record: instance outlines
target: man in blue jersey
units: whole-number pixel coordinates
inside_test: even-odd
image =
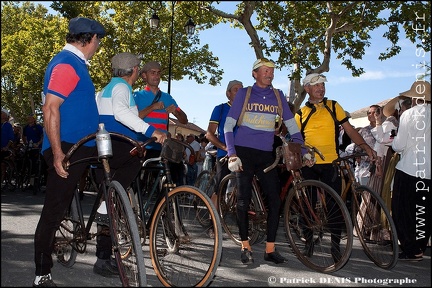
[[[23,129],[22,139],[25,146],[31,149],[28,150],[29,156],[33,164],[31,173],[35,173],[38,165],[36,165],[40,150],[35,148],[41,148],[43,137],[43,129],[42,125],[41,125],[36,122],[36,118],[34,114],[27,115],[27,125]],[[42,158],[43,168],[41,169],[46,170],[45,164]],[[43,172],[45,175],[47,173]]]
[[[161,78],[161,67],[159,62],[154,61],[150,61],[143,66],[140,71],[141,76],[146,85],[143,90],[134,93],[134,99],[139,111],[139,117],[157,129],[168,133],[168,127],[169,115],[172,114],[178,119],[181,124],[187,124],[188,120],[187,116],[183,110],[178,105],[171,95],[160,90],[159,85]],[[161,149],[161,144],[155,143],[151,143],[146,148],[146,158],[159,157]],[[144,141],[148,139],[145,135],[138,135],[138,140]]]
[[[228,166],[231,171],[235,171],[238,185],[237,206],[237,217],[239,228],[239,234],[242,243],[241,254],[241,260],[243,264],[249,264],[253,262],[252,251],[248,238],[248,210],[251,198],[252,182],[255,173],[259,177],[264,194],[268,196],[269,210],[267,220],[267,239],[264,257],[264,261],[270,261],[277,264],[287,261],[275,248],[275,242],[279,220],[279,215],[281,200],[279,196],[280,190],[280,183],[276,168],[264,174],[263,170],[268,167],[274,162],[273,149],[276,120],[281,117],[294,142],[303,143],[303,139],[284,95],[281,91],[273,88],[272,83],[274,76],[274,63],[267,59],[263,58],[255,61],[252,68],[252,75],[255,80],[253,87],[239,89],[228,113],[224,127],[226,145],[229,158]],[[247,104],[245,110],[243,110],[245,102]],[[237,129],[234,135],[234,129],[237,125]]]
[[[48,167],[45,200],[44,204],[34,237],[34,243],[35,278],[33,282],[33,287],[55,287],[51,274],[53,263],[52,255],[55,232],[59,226],[72,199],[77,184],[87,165],[86,163],[73,165],[66,171],[62,164],[66,152],[77,142],[86,135],[93,133],[98,130],[99,116],[95,99],[95,88],[88,70],[89,60],[95,53],[99,47],[101,39],[105,36],[105,28],[98,22],[89,18],[78,17],[70,20],[69,25],[69,32],[66,36],[66,45],[49,63],[45,73],[43,89],[44,100],[43,111],[45,129],[42,145],[42,152]],[[96,151],[95,141],[90,141],[76,150],[71,160],[81,159],[95,155]]]
[[[141,78],[146,84],[143,90],[134,93],[134,98],[139,111],[139,117],[156,128],[168,133],[169,114],[171,114],[175,116],[181,124],[187,124],[188,120],[187,116],[183,110],[178,105],[172,96],[169,94],[160,90],[159,86],[161,79],[161,66],[159,62],[155,61],[149,61],[141,68],[140,73]],[[178,186],[183,185],[183,172],[184,168],[183,163],[179,163],[169,162],[173,182]],[[146,146],[146,159],[150,158],[159,157],[162,149],[161,145],[157,143],[152,143]],[[138,140],[145,141],[149,139],[143,135],[138,135]]]
[[[36,123],[36,119],[34,114],[31,114],[27,116],[27,120],[28,124],[23,128],[23,137],[22,137],[24,145],[29,145],[27,144],[32,143],[32,147],[35,148],[40,147],[42,143],[43,137],[43,128],[40,124]]]
[[[6,164],[2,162],[5,158],[9,157],[12,153],[11,151],[13,143],[14,135],[13,128],[9,121],[10,115],[8,111],[2,107],[1,112],[1,162],[2,160],[1,167],[1,183],[3,186],[3,181],[5,176],[6,170]]]
[[[228,166],[227,161],[223,162],[224,163],[219,162],[220,159],[227,155],[227,147],[225,142],[224,127],[226,118],[232,104],[234,100],[236,94],[239,89],[243,88],[242,82],[237,80],[233,80],[228,83],[226,91],[226,96],[229,101],[215,106],[211,115],[205,137],[217,148],[216,163],[216,184],[211,198],[216,207],[217,195],[218,187],[220,182],[224,177],[230,173]],[[211,230],[209,230],[210,237],[213,238],[215,233]]]
[[[133,97],[132,86],[138,78],[139,68],[141,60],[135,55],[128,52],[116,54],[111,60],[113,76],[111,80],[96,96],[97,105],[100,116],[100,122],[105,124],[106,131],[119,133],[134,139],[139,135],[144,135],[148,138],[156,136],[159,146],[167,137],[166,133],[159,130],[142,120],[138,115],[138,110]],[[130,155],[129,151],[133,148],[131,144],[120,139],[112,137],[112,146],[114,158],[110,163],[110,167],[117,180],[122,184],[124,188],[128,188],[138,174],[141,167],[141,162],[138,157]],[[103,276],[108,277],[117,274],[112,262],[111,256],[112,252],[111,243],[111,236],[102,234],[97,237],[98,243],[96,250],[97,260],[93,268],[94,272]],[[104,215],[107,215],[105,203],[102,203],[95,220],[98,222],[98,229],[104,229],[100,226],[108,225],[110,221],[104,221]],[[122,173],[118,176],[116,170],[123,167],[127,167],[128,173]]]

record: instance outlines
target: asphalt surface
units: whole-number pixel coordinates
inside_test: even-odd
[[[224,235],[222,259],[215,276],[210,286],[215,287],[260,287],[264,286],[277,287],[287,286],[294,287],[332,287],[336,286],[347,287],[398,287],[402,286],[421,287],[431,287],[431,247],[427,249],[426,254],[421,262],[409,262],[399,261],[392,270],[385,270],[378,267],[371,262],[364,253],[359,242],[355,238],[353,251],[350,260],[343,268],[330,274],[318,273],[304,266],[290,251],[284,233],[284,229],[280,225],[276,246],[283,256],[287,258],[289,262],[277,265],[263,260],[263,255],[265,247],[264,243],[252,245],[255,263],[251,265],[243,265],[240,261],[240,248]],[[33,245],[33,237],[43,203],[44,194],[33,195],[32,191],[10,191],[1,189],[1,287],[30,287],[34,278]],[[70,268],[66,268],[56,262],[52,270],[53,279],[58,286],[65,287],[112,287],[121,286],[120,280],[116,278],[105,278],[92,272],[92,268],[96,259],[95,252],[95,240],[88,241],[87,252],[78,255],[75,265]],[[152,268],[148,252],[145,256],[148,286],[157,287],[161,285]],[[91,193],[86,193],[83,202],[84,207],[93,204],[94,197]]]

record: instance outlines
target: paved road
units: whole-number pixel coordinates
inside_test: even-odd
[[[213,281],[210,286],[215,287],[241,287],[284,286],[297,287],[316,286],[325,287],[329,286],[356,287],[379,287],[383,286],[400,287],[399,283],[382,284],[388,281],[405,282],[404,286],[420,287],[431,287],[431,252],[429,248],[422,262],[400,262],[390,271],[382,269],[376,266],[365,256],[358,241],[355,241],[351,258],[343,268],[331,274],[318,273],[306,267],[291,253],[285,240],[284,229],[280,226],[277,246],[280,252],[288,258],[288,263],[277,265],[264,261],[263,256],[265,244],[259,244],[253,245],[255,263],[249,267],[240,263],[240,248],[227,238],[224,239],[222,260]],[[1,287],[30,287],[34,276],[33,251],[33,237],[35,229],[43,203],[44,194],[33,195],[31,191],[17,191],[13,192],[1,190]],[[93,273],[92,269],[95,259],[95,241],[90,241],[85,254],[78,255],[75,265],[71,268],[66,268],[55,262],[52,273],[54,280],[58,286],[69,287],[109,287],[121,286],[120,280],[105,278]],[[155,275],[147,252],[145,261],[148,275],[148,286],[157,287],[161,285]],[[83,205],[91,205],[94,198],[90,193],[85,195]]]

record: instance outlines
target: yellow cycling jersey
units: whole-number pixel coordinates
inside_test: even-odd
[[[338,149],[339,125],[347,121],[346,113],[342,107],[336,101],[324,99],[322,102],[316,104],[306,103],[306,106],[302,107],[295,115],[295,119],[303,135],[305,143],[318,149],[324,155],[325,159],[324,161],[316,154],[317,164],[333,163],[331,162],[338,158]],[[325,106],[326,104],[329,109],[329,111]]]

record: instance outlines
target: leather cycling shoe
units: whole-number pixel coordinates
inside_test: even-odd
[[[274,264],[278,264],[286,262],[287,260],[275,250],[274,252],[270,253],[264,253],[264,260],[266,261],[270,261],[276,263]]]
[[[95,263],[93,267],[93,272],[100,275],[104,277],[109,277],[109,278],[113,277],[118,277],[119,273],[114,261],[107,260],[102,263]]]
[[[254,262],[254,260],[252,256],[252,251],[250,251],[246,248],[244,248],[241,253],[241,262],[244,264],[250,264]]]

